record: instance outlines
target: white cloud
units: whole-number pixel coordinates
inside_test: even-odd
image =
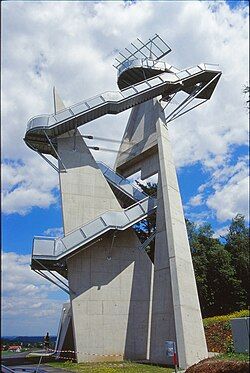
[[[201,212],[190,212],[188,207],[186,207],[185,215],[186,217],[197,225],[202,225],[207,222],[207,220],[211,217],[211,213],[209,211],[205,211],[205,210]]]
[[[228,221],[235,217],[238,213],[244,215],[247,221],[249,221],[249,196],[248,192],[249,188],[248,163],[248,156],[241,156],[232,164],[229,156],[228,159],[224,159],[224,163],[213,166],[212,171],[210,168],[211,175],[210,179],[205,183],[200,185],[198,189],[199,194],[191,198],[185,207],[185,210],[188,218],[193,219],[200,219],[200,213],[195,212],[192,208],[198,207],[202,205],[205,215],[215,216],[218,221]],[[208,207],[210,209],[206,211]]]
[[[218,188],[215,193],[208,198],[207,202],[207,206],[215,210],[217,218],[221,221],[225,221],[234,217],[239,213],[244,215],[248,221],[249,219],[248,194],[249,186],[249,177],[245,177],[239,180],[236,178],[226,185]]]
[[[215,231],[213,237],[216,238],[225,237],[228,233],[229,226],[228,228],[228,226],[224,226],[220,228]]]
[[[202,204],[203,202],[203,196],[201,194],[197,194],[197,195],[190,198],[189,203],[192,206],[198,206]]]
[[[223,221],[229,220],[236,216],[239,213],[245,215],[247,221],[249,218],[249,205],[248,201],[249,199],[248,192],[249,188],[248,165],[248,157],[240,157],[235,164],[230,164],[226,163],[220,166],[215,170],[209,183],[207,183],[206,188],[210,187],[213,190],[208,197],[206,203],[208,207],[214,210],[218,220]]]
[[[27,214],[33,206],[44,208],[46,208],[57,202],[57,198],[54,189],[58,187],[58,174],[44,162],[42,164],[37,156],[32,159],[28,159],[24,165],[17,162],[8,162],[2,164],[3,183],[2,187],[2,211],[7,214],[16,213],[23,215]]]
[[[178,119],[169,126],[175,160],[178,167],[183,167],[199,161],[210,169],[222,163],[232,145],[247,144],[247,116],[243,106],[245,98],[241,93],[243,85],[248,81],[248,8],[243,6],[231,11],[226,2],[202,2],[198,1],[174,2],[147,2],[139,1],[129,6],[120,1],[114,2],[52,2],[5,2],[2,7],[3,18],[2,103],[2,124],[3,154],[6,159],[21,160],[30,172],[26,174],[26,179],[42,167],[44,161],[40,159],[33,163],[34,154],[22,141],[27,121],[31,116],[52,111],[52,86],[56,84],[67,106],[109,89],[116,89],[116,73],[112,66],[116,49],[122,49],[139,36],[145,40],[157,31],[172,47],[173,51],[167,58],[169,62],[181,68],[187,67],[202,62],[220,63],[223,75],[211,100],[202,107]],[[21,187],[5,196],[5,212],[10,213],[16,212],[27,213],[32,206],[46,207],[55,202],[51,189],[58,184],[54,179],[52,187],[49,178],[44,180],[44,188],[30,186],[27,195],[27,187]],[[102,118],[83,127],[81,131],[105,137],[109,128],[110,137],[120,140],[129,113],[125,112],[118,116]],[[113,164],[115,152],[92,152],[97,158]],[[117,149],[118,145],[93,140],[89,145],[98,145],[107,148]],[[19,167],[17,174],[12,177],[19,182]],[[182,26],[176,29],[176,23]]]
[[[13,335],[18,328],[20,334],[27,335],[34,335],[34,329],[37,333],[44,334],[49,327],[52,333],[56,333],[55,326],[59,323],[61,308],[61,304],[62,300],[57,299],[58,288],[53,284],[39,276],[30,269],[30,255],[19,255],[13,252],[2,252],[2,317],[4,321],[3,326],[3,335]],[[46,317],[46,324],[41,324],[41,317]]]
[[[55,228],[50,228],[44,231],[44,233],[46,236],[55,237],[61,237],[63,234],[63,228],[61,227],[53,227]]]

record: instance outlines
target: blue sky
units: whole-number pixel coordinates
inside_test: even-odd
[[[141,2],[134,2],[124,8],[123,2],[52,2],[4,2],[2,8],[3,31],[2,38],[2,198],[3,312],[2,334],[7,335],[31,335],[44,334],[48,329],[52,335],[56,333],[62,303],[68,296],[34,273],[29,268],[33,236],[60,234],[62,225],[57,173],[27,147],[22,140],[28,119],[35,115],[52,112],[52,86],[56,86],[67,106],[108,90],[116,90],[116,71],[112,66],[116,49],[122,49],[138,36],[145,40],[157,32],[173,49],[166,61],[181,69],[203,62],[219,63],[223,74],[214,94],[206,104],[171,123],[169,128],[185,214],[191,220],[199,224],[210,222],[217,235],[225,233],[231,219],[238,213],[248,216],[248,114],[245,104],[246,98],[242,92],[244,85],[248,83],[248,3],[244,1],[229,1]],[[126,112],[115,116],[110,116],[95,121],[82,128],[82,132],[106,138],[109,130],[111,139],[120,140],[128,117]],[[115,152],[93,152],[95,157],[113,165]],[[97,140],[87,144],[118,150],[119,143]]]

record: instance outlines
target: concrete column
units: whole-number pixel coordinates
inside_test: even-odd
[[[152,321],[151,359],[160,362],[166,362],[166,358],[164,344],[167,339],[176,340],[180,367],[185,368],[208,356],[198,297],[190,249],[187,234],[182,205],[171,149],[167,128],[159,121],[156,125],[159,157],[159,168],[160,181],[159,202],[157,216],[158,228],[160,228],[156,238],[155,264],[154,287]]]
[[[117,232],[115,239],[113,241],[113,232],[92,246],[67,260],[69,279],[69,286],[77,294],[72,294],[71,298],[73,314],[75,337],[75,342],[78,362],[91,361],[119,361],[124,359],[135,360],[146,360],[148,353],[148,349],[150,326],[150,315],[152,263],[145,251],[138,249],[140,242],[131,228],[123,232]]]

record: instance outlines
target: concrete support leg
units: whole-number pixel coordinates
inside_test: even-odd
[[[161,177],[160,194],[157,220],[165,223],[165,233],[163,226],[159,223],[163,230],[160,229],[156,241],[154,292],[152,318],[152,331],[151,350],[151,359],[166,362],[164,347],[165,340],[176,340],[177,344],[179,363],[180,367],[185,368],[208,356],[201,315],[195,279],[182,206],[178,185],[175,168],[172,157],[171,147],[168,135],[168,131],[162,123],[157,123],[157,132],[160,173]],[[165,317],[163,311],[166,306]]]
[[[77,294],[71,297],[73,314],[77,358],[77,362],[92,361],[118,361],[123,359],[138,360],[145,360],[148,356],[151,292],[151,284],[152,264],[147,254],[143,251],[137,248],[140,244],[133,230],[130,229],[124,232],[118,232],[110,252],[112,237],[109,236],[85,250],[68,259],[67,263],[69,275],[69,285]]]

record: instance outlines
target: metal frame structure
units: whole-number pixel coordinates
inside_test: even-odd
[[[171,49],[165,41],[157,34],[151,38],[145,43],[138,38],[135,42],[131,42],[132,50],[126,47],[124,52],[119,51],[120,59],[116,57],[115,59],[118,63],[114,67],[119,70],[121,66],[125,66],[126,64],[131,62],[131,60],[140,59],[150,59],[154,63],[165,56],[172,51]],[[138,41],[140,45],[136,45],[137,41]],[[151,49],[154,45],[154,51]],[[150,53],[148,57],[146,53]]]

